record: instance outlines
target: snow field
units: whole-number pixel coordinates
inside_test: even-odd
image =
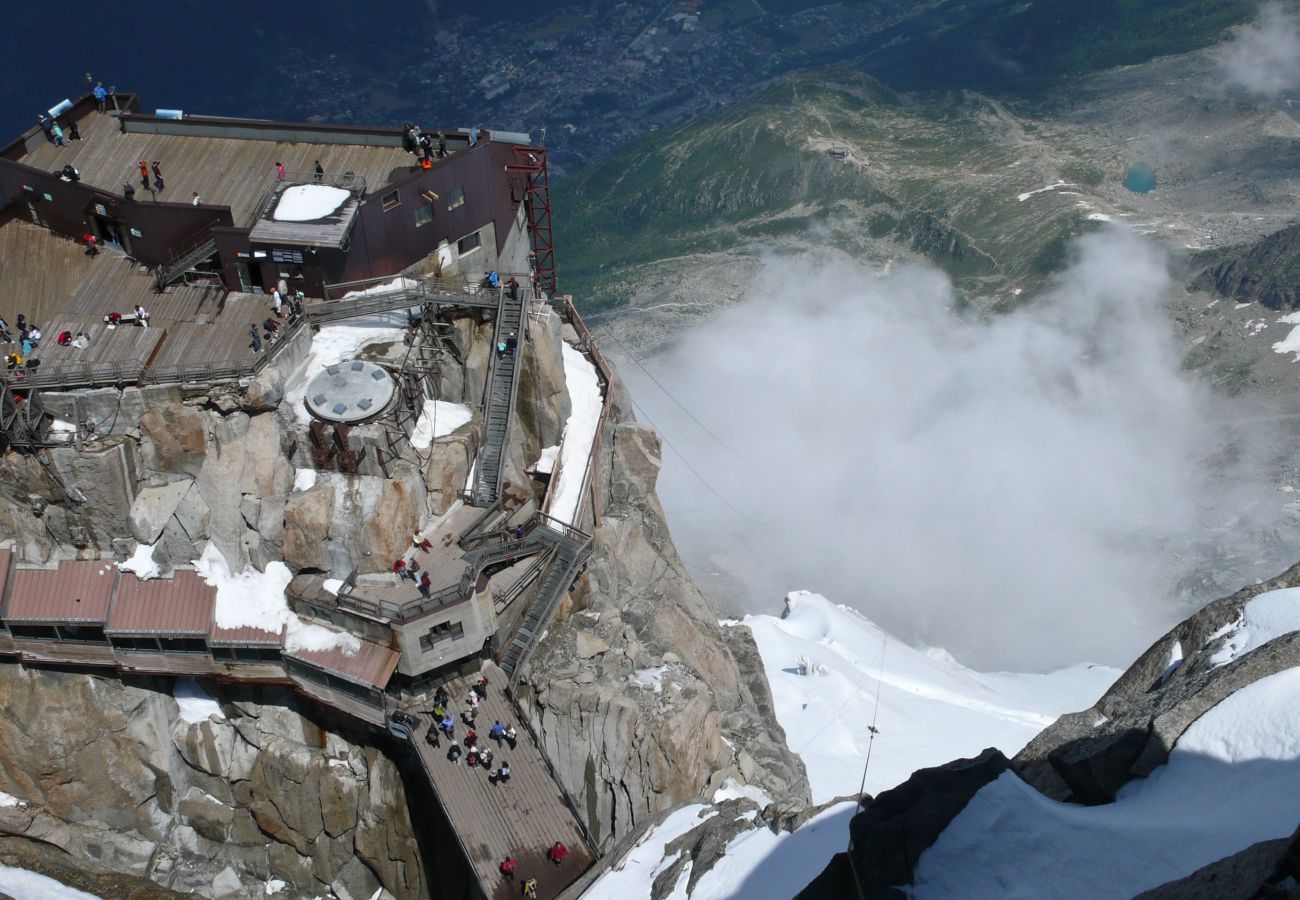
[[[349,192],[343,189],[321,184],[288,186],[282,193],[273,213],[273,218],[278,221],[306,222],[321,219],[336,212],[349,198]]]
[[[1291,835],[1300,814],[1300,674],[1300,669],[1290,668],[1244,687],[1201,716],[1180,738],[1165,766],[1123,788],[1114,804],[1086,807],[1048,800],[1009,771],[981,790],[919,861],[913,895],[917,897],[1004,898],[1124,898],[1182,876],[1260,841]]]
[[[19,900],[102,900],[99,896],[78,890],[39,873],[0,864],[0,891]]]
[[[1234,623],[1227,625],[1211,636],[1210,643],[1218,638],[1225,638],[1221,646],[1211,657],[1211,663],[1216,666],[1224,665],[1254,650],[1275,638],[1300,629],[1300,588],[1291,588],[1262,593],[1253,598],[1244,605],[1241,618]]]
[[[603,400],[595,367],[580,351],[565,342],[562,347],[566,381],[572,407],[571,414],[566,423],[559,453],[559,478],[552,486],[547,513],[557,520],[572,525],[577,517],[583,479],[600,417]]]

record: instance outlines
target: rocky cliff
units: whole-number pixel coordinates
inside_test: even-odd
[[[114,871],[147,878],[176,891],[214,897],[332,895],[360,900],[376,895],[415,898],[427,896],[427,885],[399,769],[361,734],[306,707],[283,691],[248,692],[221,698],[221,716],[191,723],[181,716],[168,679],[119,679],[1,665],[0,682],[0,789],[22,802],[0,806],[0,832],[51,845]]]
[[[745,629],[721,629],[709,600],[693,585],[675,549],[654,488],[661,462],[660,439],[651,429],[632,420],[629,403],[616,382],[614,412],[603,436],[596,482],[601,514],[593,558],[524,672],[519,698],[568,792],[573,796],[597,842],[607,849],[639,827],[652,814],[713,790],[730,778],[762,787],[775,797],[810,800],[802,762],[788,750],[752,640]]]

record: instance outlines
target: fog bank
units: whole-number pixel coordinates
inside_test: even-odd
[[[1050,296],[1020,311],[980,323],[954,314],[950,285],[940,273],[912,268],[881,276],[848,263],[768,261],[758,281],[764,291],[725,311],[646,364],[659,381],[731,449],[704,431],[629,363],[621,366],[637,403],[708,485],[666,446],[659,491],[680,551],[704,584],[747,610],[773,611],[787,590],[809,589],[856,608],[905,640],[944,647],[972,666],[1041,669],[1083,660],[1123,665],[1190,610],[1174,596],[1214,555],[1227,556],[1249,545],[1262,523],[1246,517],[1282,517],[1277,492],[1254,474],[1263,467],[1245,445],[1224,453],[1223,408],[1184,373],[1160,304],[1171,284],[1162,250],[1126,231],[1114,227],[1079,240],[1073,261]]]
[[[1220,60],[1226,83],[1261,98],[1276,98],[1300,88],[1300,17],[1294,5],[1285,5],[1279,2],[1269,2],[1262,5],[1256,22],[1242,27],[1230,40],[1224,43]]]

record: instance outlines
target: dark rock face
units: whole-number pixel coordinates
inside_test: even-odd
[[[920,857],[977,792],[1009,768],[1010,763],[1000,751],[990,748],[974,758],[957,760],[939,767],[919,770],[905,783],[881,794],[853,818],[850,825],[851,848],[848,860],[866,897],[903,896],[893,886],[910,883],[913,870]],[[828,885],[842,881],[843,871],[833,862],[818,880]]]
[[[1300,878],[1300,829],[1290,837],[1257,843],[1233,855],[1205,866],[1182,879],[1170,882],[1137,895],[1136,900],[1248,900],[1266,897],[1296,897],[1295,881]]]
[[[1202,259],[1206,267],[1192,280],[1190,287],[1195,290],[1211,291],[1242,302],[1253,301],[1276,310],[1293,309],[1300,305],[1300,223],[1274,233],[1252,244],[1208,254]]]

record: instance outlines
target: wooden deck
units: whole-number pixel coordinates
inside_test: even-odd
[[[138,160],[159,161],[166,188],[157,199],[168,202],[189,203],[196,191],[203,203],[230,206],[235,225],[249,227],[258,202],[274,183],[274,163],[281,162],[289,173],[310,173],[319,159],[328,176],[351,172],[365,179],[368,190],[376,190],[395,176],[410,171],[414,157],[399,147],[371,147],[358,145],[297,143],[188,136],[122,133],[114,116],[93,114],[78,121],[82,140],[60,148],[44,141],[18,161],[49,172],[72,163],[80,172],[82,181],[119,195],[125,182],[136,189],[136,202],[152,202],[148,193],[141,190]]]
[[[106,251],[94,258],[88,257],[77,243],[31,223],[17,219],[0,226],[0,313],[9,323],[16,338],[16,317],[22,313],[29,322],[45,326],[55,313],[61,312],[82,283],[93,272],[122,263],[122,258]],[[12,264],[16,260],[24,260],[22,265]]]
[[[422,725],[415,742],[422,766],[460,839],[487,897],[493,900],[510,900],[520,895],[519,883],[533,876],[539,880],[538,898],[555,898],[594,863],[595,856],[534,743],[505,694],[506,675],[489,662],[484,669],[491,682],[487,698],[480,703],[477,720],[480,745],[493,748],[493,770],[508,760],[512,773],[509,783],[493,784],[482,767],[469,768],[463,755],[457,764],[446,758],[447,740],[435,749],[423,737],[431,718],[425,710],[407,710],[419,716]],[[514,750],[503,744],[500,748],[486,737],[495,719],[515,726],[520,737]],[[468,686],[459,678],[447,684],[453,710],[464,710]],[[546,851],[557,841],[564,841],[571,853],[559,869],[546,860]],[[514,883],[503,878],[497,867],[509,855],[519,863]],[[466,729],[458,724],[455,737],[463,745]]]

